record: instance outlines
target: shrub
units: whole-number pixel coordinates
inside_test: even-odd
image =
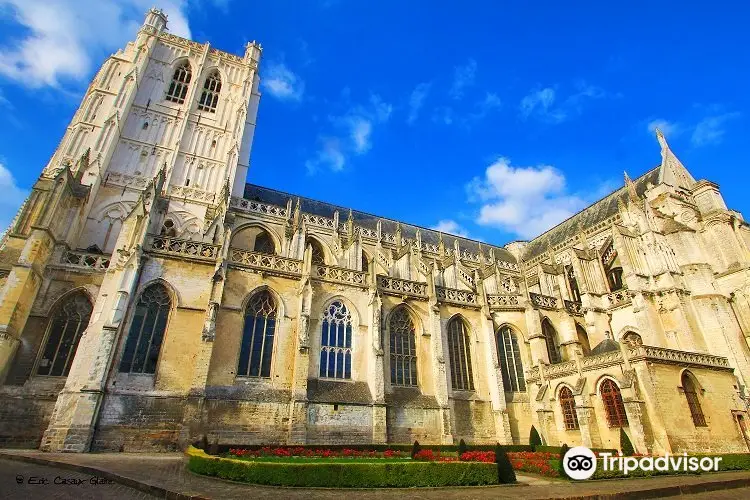
[[[414,459],[416,454],[420,452],[421,450],[421,448],[418,441],[416,439],[412,447],[411,454],[411,458]]]
[[[514,469],[504,448],[497,443],[495,450],[495,459],[497,470],[498,483],[508,484],[516,482],[516,477]]]
[[[564,460],[565,455],[569,449],[568,444],[563,444],[560,450],[559,457],[559,465],[558,472],[561,477],[570,479],[566,473],[563,466]]]
[[[532,426],[530,432],[529,443],[532,448],[532,451],[535,451],[537,446],[541,446],[543,444],[540,436],[538,432],[534,426]]]
[[[468,450],[466,443],[464,439],[460,439],[457,452],[460,458],[464,453],[466,453]]]
[[[621,426],[620,431],[620,447],[624,456],[632,456],[635,452],[633,446],[624,429]]]
[[[189,456],[188,469],[194,473],[231,480],[255,484],[283,486],[318,487],[354,487],[363,488],[386,487],[428,487],[485,485],[498,483],[498,473],[494,464],[470,462],[437,462],[411,461],[379,463],[373,462],[308,463],[247,461],[209,456],[199,450],[191,447],[188,451]]]

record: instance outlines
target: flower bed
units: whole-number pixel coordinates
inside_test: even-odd
[[[498,483],[498,472],[495,464],[472,462],[439,462],[404,459],[400,460],[374,460],[369,457],[338,457],[301,463],[292,461],[287,457],[268,457],[273,458],[287,458],[284,462],[273,462],[263,458],[246,459],[211,457],[201,450],[191,447],[187,451],[189,458],[188,469],[194,473],[256,484],[282,486],[327,487],[357,487],[362,488],[385,487],[427,487],[489,485]]]

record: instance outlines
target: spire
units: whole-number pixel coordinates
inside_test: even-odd
[[[630,200],[633,201],[638,201],[638,196],[636,190],[635,185],[630,177],[626,171],[624,171],[624,178]]]
[[[696,181],[672,151],[669,146],[663,133],[658,129],[656,129],[656,134],[661,150],[662,160],[659,173],[659,183],[690,190]]]

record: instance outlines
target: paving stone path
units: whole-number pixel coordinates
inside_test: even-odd
[[[185,469],[185,457],[181,454],[138,454],[116,453],[78,454],[45,453],[34,450],[0,450],[0,498],[151,498],[124,485],[78,486],[74,496],[54,496],[52,488],[45,486],[45,495],[36,496],[32,486],[25,490],[19,490],[15,480],[16,474],[28,474],[33,464],[7,460],[7,458],[53,461],[52,468],[70,471],[70,477],[74,477],[70,468],[89,479],[97,470],[120,476],[128,485],[130,481],[159,487],[188,496],[221,499],[284,499],[297,500],[338,499],[344,496],[349,500],[377,500],[393,498],[435,499],[446,500],[460,499],[549,498],[568,498],[595,495],[609,495],[626,492],[636,498],[643,497],[639,490],[710,483],[717,481],[740,480],[748,481],[746,487],[750,485],[750,472],[729,472],[691,476],[582,482],[578,483],[520,474],[521,485],[462,488],[359,490],[281,488],[247,485],[194,475]],[[711,493],[718,498],[746,498],[750,488]],[[165,492],[154,489],[150,492],[163,497]],[[705,493],[699,498],[713,498]],[[20,493],[24,494],[20,496],[7,496]],[[733,496],[735,492],[742,496]]]

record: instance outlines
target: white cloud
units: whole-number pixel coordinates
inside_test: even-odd
[[[563,98],[560,97],[555,89],[551,87],[535,90],[523,97],[520,103],[520,113],[524,119],[532,117],[551,124],[557,124],[582,113],[584,105],[587,101],[612,97],[622,97],[618,94],[609,94],[599,87],[589,84],[584,81],[577,81],[574,86],[576,91]]]
[[[431,83],[421,83],[415,87],[410,96],[409,103],[409,113],[407,119],[407,123],[410,125],[414,123],[418,117],[418,115],[431,88]]]
[[[474,59],[470,59],[465,66],[455,66],[453,83],[449,93],[453,99],[458,99],[463,98],[464,90],[474,84],[477,68],[477,64]]]
[[[0,74],[30,88],[49,86],[59,88],[65,80],[80,84],[88,80],[93,70],[93,65],[134,38],[147,10],[152,6],[152,0],[0,0],[0,14],[10,18],[12,22],[23,27],[22,33],[0,49]],[[188,0],[162,0],[159,5],[169,17],[168,26],[170,32],[189,39],[190,33],[187,16]]]
[[[0,162],[0,190],[4,194],[0,199],[0,232],[6,230],[16,214],[20,206],[28,195],[28,191],[18,187],[12,173]]]
[[[492,111],[498,109],[502,106],[502,102],[496,94],[488,92],[483,99],[476,103],[476,111],[469,116],[469,120],[479,120],[483,118]]]
[[[682,127],[679,123],[675,122],[671,122],[667,120],[663,119],[654,119],[647,124],[648,131],[652,134],[654,134],[658,128],[667,138],[673,138],[678,136],[682,131]]]
[[[565,175],[550,165],[519,167],[512,166],[508,158],[500,157],[487,168],[483,178],[474,178],[466,187],[471,201],[482,203],[476,222],[481,225],[492,226],[528,239],[535,237],[584,208],[589,202],[581,197],[567,193]]]
[[[371,95],[368,105],[352,105],[344,115],[328,117],[336,130],[335,134],[322,135],[318,139],[320,146],[314,158],[306,162],[307,171],[311,174],[317,172],[318,168],[325,167],[332,171],[339,171],[344,168],[350,155],[364,155],[372,148],[372,134],[376,125],[382,124],[388,121],[393,111],[393,106],[385,102],[377,95]],[[345,92],[343,98],[348,101],[348,92]]]
[[[305,85],[303,81],[283,63],[279,62],[269,63],[261,78],[261,84],[270,94],[280,100],[293,101],[300,101],[304,92]]]
[[[453,220],[445,219],[440,221],[435,225],[429,228],[440,232],[451,234],[468,238],[470,237],[468,232],[456,222]]]
[[[739,113],[734,112],[711,116],[705,118],[698,123],[695,128],[692,135],[691,140],[692,145],[696,147],[718,144],[722,142],[725,131],[725,123],[730,120],[739,117]]]

